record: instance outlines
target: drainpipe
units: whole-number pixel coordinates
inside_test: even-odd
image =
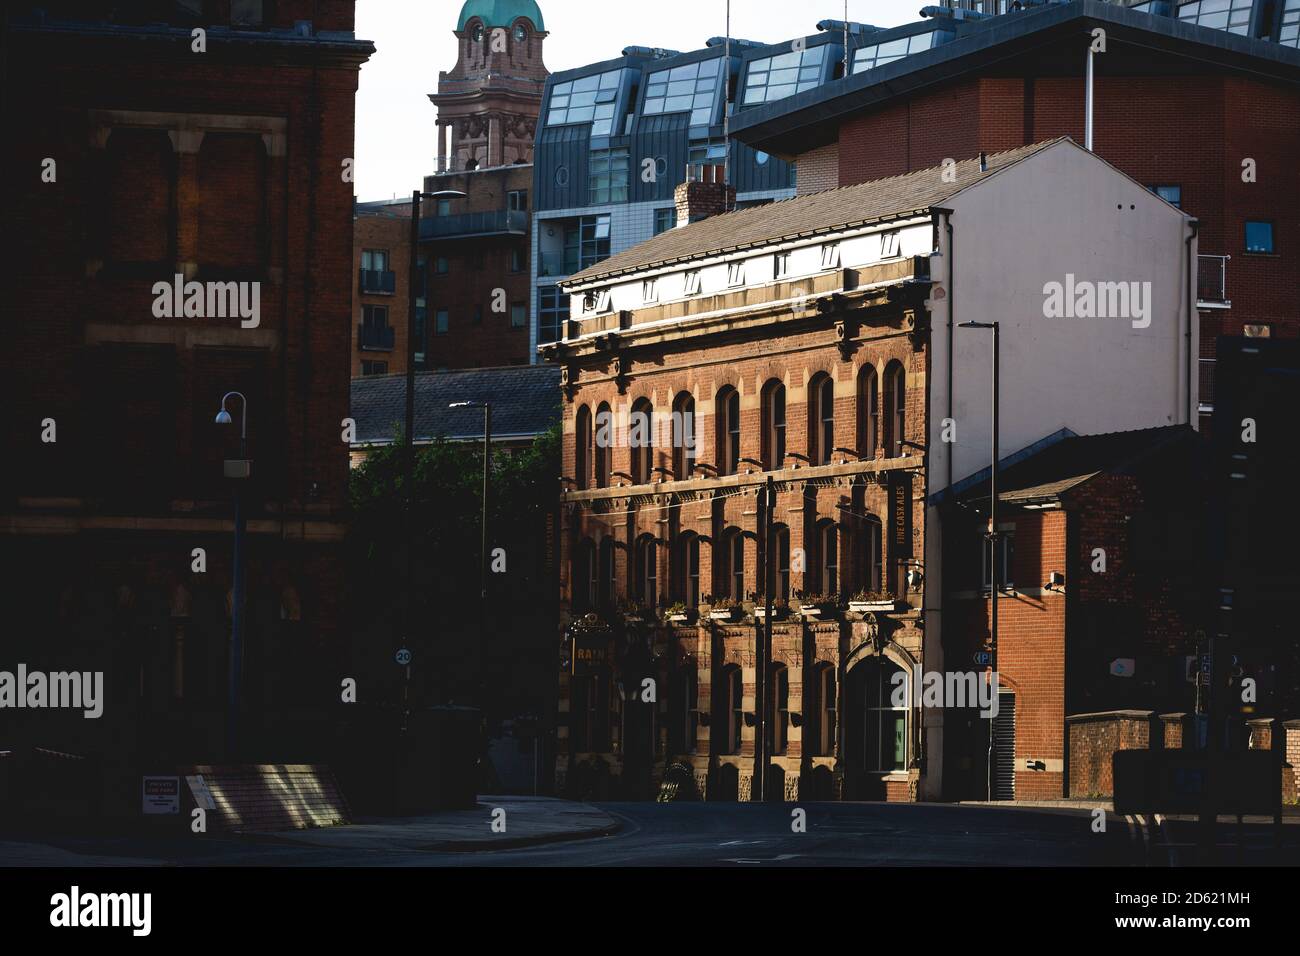
[[[1199,284],[1198,270],[1198,260],[1194,259],[1192,253],[1192,243],[1199,235],[1199,221],[1193,218],[1190,222],[1191,232],[1185,239],[1185,255],[1187,264],[1189,284],[1193,284],[1193,290],[1188,297],[1187,322],[1185,336],[1187,355],[1186,384],[1186,393],[1185,397],[1187,418],[1187,424],[1191,423],[1193,414],[1192,399],[1192,386],[1193,368],[1199,368],[1199,363],[1192,353],[1192,324],[1196,319],[1197,313],[1195,285]],[[1194,361],[1198,362],[1194,367]]]
[[[1085,91],[1085,147],[1089,152],[1093,152],[1093,90],[1094,68],[1094,56],[1091,43],[1087,51]]]
[[[946,356],[947,404],[946,418],[952,419],[954,411],[954,362],[953,349],[954,341],[955,295],[954,291],[955,255],[953,228],[951,220],[953,210],[947,208],[933,207],[932,212],[943,216],[947,240],[947,297],[948,301],[946,331],[947,352]],[[953,480],[953,458],[950,448],[946,458],[947,481],[945,487],[951,487]]]

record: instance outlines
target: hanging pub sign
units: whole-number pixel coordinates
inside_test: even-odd
[[[889,548],[892,567],[899,560],[912,557],[912,474],[903,472],[890,472],[888,482],[889,508]]]
[[[574,637],[573,658],[573,675],[578,676],[587,676],[604,670],[611,663],[612,655],[608,639],[595,639],[579,635]]]

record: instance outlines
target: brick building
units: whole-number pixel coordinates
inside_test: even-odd
[[[5,444],[15,455],[0,479],[0,547],[7,572],[1,587],[11,611],[2,657],[34,669],[104,671],[106,701],[100,720],[55,711],[26,711],[5,724],[15,749],[37,745],[97,759],[104,772],[91,806],[110,813],[138,808],[141,771],[224,756],[231,633],[232,494],[239,484],[247,523],[242,759],[309,759],[325,742],[313,727],[336,687],[345,638],[340,544],[349,460],[339,427],[348,410],[351,190],[339,172],[352,151],[357,74],[374,46],[355,37],[352,0],[195,3],[48,2],[9,10],[5,84],[25,94],[6,98],[5,128],[18,132],[4,153],[11,226],[26,238],[11,268],[5,300]],[[234,426],[213,423],[231,390],[247,397],[247,451],[240,453],[241,402],[226,402]],[[224,479],[223,459],[251,458],[251,478]]]
[[[946,0],[923,20],[858,37],[848,78],[770,102],[740,104],[730,130],[746,145],[795,162],[800,194],[925,168],[951,158],[1002,150],[1064,134],[1084,143],[1085,67],[1093,30],[1104,30],[1107,49],[1094,55],[1094,150],[1102,157],[1198,219],[1201,256],[1196,294],[1201,326],[1199,401],[1204,426],[1214,408],[1216,336],[1235,335],[1296,337],[1300,328],[1292,301],[1298,273],[1290,251],[1299,239],[1300,171],[1291,159],[1300,149],[1300,39],[1300,0],[1234,0],[1233,4],[1147,3],[1126,6],[1090,0],[1056,3],[1020,2],[1013,11],[1002,0]]]
[[[547,34],[540,9],[532,0],[466,0],[455,25],[459,54],[453,70],[439,72],[438,91],[428,96],[438,110],[436,171],[423,179],[424,192],[446,194],[422,200],[415,323],[417,371],[527,364],[529,351],[529,220],[533,141],[547,73],[541,52]],[[406,373],[408,358],[408,277],[410,273],[410,195],[392,200],[357,204],[354,243],[354,306],[357,327],[352,376]]]
[[[944,794],[945,723],[958,711],[914,697],[923,673],[971,667],[950,656],[947,641],[966,637],[964,622],[945,624],[943,551],[949,532],[933,495],[988,462],[988,344],[966,333],[950,338],[952,317],[1002,321],[1018,372],[1003,384],[1003,441],[1019,449],[1068,427],[1082,435],[1196,418],[1192,381],[1196,339],[1188,293],[1195,280],[1195,236],[1188,217],[1071,141],[1059,140],[962,162],[708,218],[674,229],[569,278],[563,285],[574,305],[557,341],[542,352],[564,369],[564,479],[560,533],[563,625],[557,784],[572,793],[612,792],[643,798],[677,761],[709,799],[749,799],[765,726],[769,796],[916,799]],[[1044,319],[1043,277],[1066,274],[1082,254],[1104,275],[1147,276],[1163,308],[1151,326]],[[998,282],[952,285],[949,220],[967,223],[962,254]],[[759,625],[767,594],[760,567],[771,567],[778,613],[766,666],[760,662]],[[721,183],[682,183],[676,193],[684,222],[698,218],[692,203],[729,188]],[[770,481],[777,495],[768,539],[758,492]],[[1120,356],[1100,368],[1076,360],[1098,350]],[[1086,404],[1070,398],[1085,387],[1100,397]]]

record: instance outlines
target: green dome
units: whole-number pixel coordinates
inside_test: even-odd
[[[466,0],[459,15],[457,30],[463,30],[471,18],[478,17],[486,27],[511,27],[516,19],[521,17],[530,19],[537,31],[546,31],[539,5],[533,0]]]

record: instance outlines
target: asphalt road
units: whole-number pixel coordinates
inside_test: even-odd
[[[399,849],[345,849],[290,845],[252,839],[213,837],[200,839],[68,838],[45,840],[67,852],[69,865],[82,855],[101,865],[112,859],[122,865],[241,866],[610,867],[625,866],[732,867],[887,866],[1140,866],[1145,861],[1141,834],[1121,817],[1110,815],[1105,833],[1094,832],[1091,813],[1066,809],[1025,809],[929,804],[819,803],[804,804],[616,803],[597,805],[620,820],[623,828],[613,835],[523,848],[467,852],[436,852]],[[807,812],[805,832],[794,832],[796,806]]]

